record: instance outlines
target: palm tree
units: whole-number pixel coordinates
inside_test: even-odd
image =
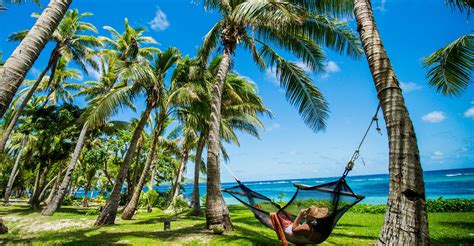
[[[72,1],[73,0],[51,0],[34,25],[10,57],[0,69],[0,117],[2,117],[9,106],[18,88],[23,81],[27,73],[30,69],[51,37],[64,16]]]
[[[181,60],[179,59],[178,52],[175,48],[170,48],[164,52],[157,54],[153,67],[154,75],[157,81],[161,81],[158,106],[160,111],[157,116],[154,136],[158,137],[162,133],[171,115],[177,113],[180,108],[195,100],[198,100],[197,91],[200,88],[189,80],[189,70],[192,69],[189,62],[190,61],[188,57]],[[131,219],[138,206],[138,201],[146,178],[146,174],[153,160],[149,158],[156,158],[154,154],[156,151],[158,141],[151,144],[146,163],[139,181],[139,186],[136,187],[131,202],[128,203],[122,215],[122,219]],[[169,69],[176,64],[177,65],[173,72],[169,86],[164,85],[164,76]]]
[[[5,188],[4,200],[3,202],[5,207],[9,205],[9,200],[12,188],[17,175],[18,175],[19,171],[20,158],[21,158],[24,151],[27,143],[28,141],[28,137],[26,134],[21,141],[21,145],[17,152],[17,155],[15,159],[14,165],[9,178],[6,189]]]
[[[134,98],[141,94],[146,96],[146,106],[134,131],[124,158],[117,175],[111,195],[104,208],[95,223],[95,225],[114,224],[115,219],[119,203],[122,185],[127,173],[139,139],[153,109],[156,107],[159,100],[161,88],[166,70],[163,71],[162,77],[158,77],[154,76],[152,69],[147,58],[153,58],[155,53],[161,54],[170,54],[174,59],[178,60],[181,55],[177,49],[169,49],[169,51],[162,53],[157,49],[152,47],[143,48],[139,47],[141,43],[153,43],[157,42],[153,38],[143,36],[144,30],[143,28],[134,29],[129,25],[127,20],[125,20],[125,31],[121,34],[111,27],[105,27],[112,33],[113,39],[103,37],[104,42],[112,48],[111,50],[118,58],[116,62],[116,66],[117,76],[128,90],[123,92],[123,97]],[[111,104],[115,104],[122,98],[112,97],[110,101]],[[166,68],[171,68],[172,64]],[[132,85],[127,84],[132,81]]]
[[[79,91],[83,86],[75,83],[71,83],[70,80],[82,80],[82,75],[80,71],[76,69],[72,69],[67,67],[68,62],[65,57],[61,57],[58,62],[54,76],[55,76],[51,81],[51,83],[44,83],[39,86],[38,91],[47,93],[45,97],[44,106],[49,102],[54,105],[60,102],[67,103],[73,103],[74,99],[73,91]],[[46,78],[47,82],[50,82],[49,78]]]
[[[234,73],[230,72],[226,79],[222,99],[222,105],[224,105],[222,112],[221,127],[221,141],[230,142],[239,145],[237,136],[233,130],[241,130],[254,136],[258,137],[257,127],[264,127],[257,116],[260,114],[266,113],[271,116],[270,112],[266,109],[253,84],[245,78]],[[194,172],[193,203],[193,214],[198,215],[201,213],[199,188],[199,175],[206,168],[202,164],[202,153],[207,142],[207,137],[209,130],[209,126],[211,107],[211,101],[212,97],[211,92],[215,76],[222,57],[216,56],[205,69],[200,69],[197,63],[193,65],[197,67],[191,70],[194,74],[189,75],[189,80],[202,80],[198,84],[205,87],[199,93],[199,99],[183,107],[179,110],[178,117],[187,127],[195,130],[197,137]],[[225,150],[221,149],[224,154]]]
[[[227,229],[232,228],[228,210],[224,202],[220,189],[219,142],[222,91],[224,87],[224,83],[232,61],[232,55],[240,43],[250,51],[256,63],[261,69],[274,68],[281,85],[286,91],[286,96],[292,105],[296,105],[306,124],[312,129],[316,131],[324,128],[328,111],[326,102],[319,90],[312,84],[310,78],[296,63],[287,61],[269,45],[276,45],[288,51],[300,59],[312,70],[317,72],[323,70],[325,55],[318,42],[341,53],[345,53],[351,56],[357,56],[361,53],[358,40],[345,23],[330,17],[326,14],[348,13],[337,7],[336,1],[230,1],[205,0],[205,6],[210,9],[215,9],[221,13],[222,17],[212,28],[205,37],[200,52],[203,61],[206,61],[209,55],[220,42],[222,46],[222,60],[219,65],[215,84],[212,92],[213,96],[209,128],[207,155],[207,179],[206,219],[208,228],[218,224],[224,224]]]
[[[80,14],[77,9],[67,12],[64,18],[54,32],[50,40],[55,42],[56,44],[51,54],[47,65],[41,73],[23,100],[6,130],[0,140],[0,153],[4,150],[7,141],[25,107],[39,86],[47,72],[51,70],[50,78],[48,84],[48,88],[56,77],[55,73],[58,67],[58,62],[62,56],[75,62],[87,73],[86,64],[90,64],[93,68],[98,66],[92,58],[93,50],[88,46],[98,46],[102,43],[93,36],[81,34],[88,31],[97,32],[96,28],[92,24],[80,21],[85,17],[93,15],[87,12]],[[9,40],[14,41],[23,40],[28,37],[31,31],[26,30],[10,35]],[[1,111],[2,100],[0,98],[0,113],[3,115]],[[0,89],[0,95],[2,93]],[[1,87],[1,78],[0,85]],[[15,93],[17,88],[16,86]]]
[[[44,209],[41,214],[47,216],[54,214],[54,213],[61,204],[67,192],[75,166],[81,154],[84,144],[87,139],[87,132],[91,129],[95,129],[99,127],[119,128],[123,125],[122,123],[114,124],[116,122],[111,122],[112,125],[106,124],[106,120],[116,112],[117,108],[122,106],[123,104],[130,105],[132,104],[126,99],[112,106],[108,103],[108,99],[115,97],[122,92],[122,88],[112,89],[116,81],[115,75],[110,68],[111,64],[115,64],[113,58],[104,56],[101,62],[101,78],[96,82],[85,82],[90,86],[82,90],[79,94],[84,95],[89,102],[89,107],[87,108],[82,116],[83,123],[81,131],[73,153],[72,153],[66,173],[61,183],[58,193]]]
[[[423,176],[416,136],[413,125],[404,102],[403,96],[396,76],[382,42],[374,19],[370,0],[354,0],[354,10],[360,36],[377,92],[378,97],[383,113],[387,128],[389,145],[389,164],[390,182],[388,206],[384,222],[377,245],[429,245],[429,240],[425,193]]]
[[[455,40],[444,47],[441,48],[423,59],[423,64],[428,70],[426,77],[427,77],[431,86],[436,87],[437,91],[445,95],[449,95],[458,96],[462,94],[472,82],[471,74],[474,69],[474,34],[467,34]],[[466,12],[469,19],[471,11],[474,7],[474,2],[461,0],[450,0],[446,3],[453,9],[457,9],[462,13]]]

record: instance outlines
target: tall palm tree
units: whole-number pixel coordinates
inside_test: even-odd
[[[77,9],[68,11],[59,25],[49,40],[55,42],[55,47],[51,53],[49,60],[45,68],[38,77],[36,81],[30,89],[20,105],[8,127],[0,140],[0,153],[4,150],[7,141],[25,107],[39,86],[47,72],[51,70],[50,78],[48,84],[48,88],[55,78],[55,73],[57,69],[59,60],[63,56],[75,62],[87,73],[86,64],[90,64],[93,68],[98,66],[92,58],[93,50],[88,46],[98,46],[101,44],[99,40],[92,36],[82,34],[89,31],[98,32],[92,24],[82,21],[82,18],[93,15],[87,12],[80,14]],[[32,31],[24,30],[10,35],[9,40],[16,41],[26,39]],[[1,113],[1,98],[0,100],[0,114]],[[40,17],[33,15],[35,17]],[[1,87],[1,78],[0,85]],[[1,88],[0,91],[1,96]]]
[[[474,69],[474,34],[467,34],[455,40],[444,47],[441,48],[423,59],[423,64],[428,70],[426,77],[427,77],[431,86],[436,87],[437,91],[445,95],[449,95],[458,96],[462,94],[473,81],[472,78],[472,72]],[[457,9],[462,13],[466,12],[469,19],[472,8],[474,10],[474,2],[462,0],[450,0],[446,3],[453,9]]]
[[[124,33],[119,34],[114,28],[106,27],[112,33],[113,39],[104,38],[105,43],[112,47],[113,53],[117,54],[119,58],[116,63],[116,67],[117,75],[121,83],[124,83],[124,87],[131,87],[128,91],[124,92],[124,96],[134,98],[140,95],[145,95],[146,106],[135,129],[123,161],[120,166],[120,170],[116,177],[113,189],[109,199],[101,213],[96,220],[95,225],[114,224],[115,219],[120,199],[120,195],[123,182],[127,173],[139,139],[152,111],[157,105],[166,71],[182,56],[176,48],[171,48],[161,54],[158,49],[150,47],[146,48],[141,48],[139,43],[150,43],[155,42],[153,38],[143,36],[144,28],[133,29],[126,19]],[[156,53],[158,57],[163,56],[169,57],[170,63],[165,65],[166,70],[161,70],[160,78],[154,75],[152,67],[147,59],[152,58]],[[111,98],[110,103],[116,103],[118,98]],[[159,63],[162,59],[156,59]],[[132,85],[128,85],[131,81]]]
[[[90,86],[82,90],[79,94],[85,96],[89,103],[89,105],[82,116],[82,120],[83,122],[81,131],[70,160],[65,174],[57,194],[42,211],[41,215],[49,216],[53,214],[61,204],[66,195],[72,176],[74,170],[82,151],[84,144],[87,139],[87,132],[91,129],[95,129],[99,127],[106,128],[120,128],[123,124],[120,123],[116,126],[115,122],[111,122],[112,125],[106,124],[107,119],[117,111],[117,109],[123,105],[131,105],[127,98],[114,105],[110,106],[108,99],[115,97],[122,92],[122,88],[113,89],[116,79],[115,75],[110,68],[111,64],[114,64],[114,59],[107,56],[104,56],[101,61],[101,78],[96,82],[85,82]]]
[[[181,57],[177,55],[178,50],[171,48],[166,51],[157,55],[153,67],[153,74],[157,81],[161,81],[160,91],[158,101],[159,112],[157,116],[154,136],[158,137],[162,133],[169,119],[172,115],[177,113],[180,108],[195,100],[199,99],[196,93],[201,88],[188,79],[189,71],[192,68],[189,63],[189,58],[177,59]],[[146,175],[150,166],[154,159],[149,158],[156,158],[155,152],[160,142],[156,142],[150,146],[150,148],[146,162],[139,183],[141,185],[136,187],[131,201],[127,205],[122,215],[122,219],[131,219],[138,206],[138,200],[140,196]],[[164,76],[169,69],[175,64],[177,65],[172,74],[169,85],[164,84],[165,80]]]
[[[205,37],[200,53],[204,62],[220,42],[222,46],[222,60],[219,65],[215,84],[212,92],[211,117],[207,153],[207,179],[206,218],[208,227],[218,224],[224,224],[227,229],[232,228],[228,210],[224,202],[220,189],[219,142],[222,91],[224,87],[224,82],[232,62],[232,56],[238,45],[243,44],[250,52],[256,63],[261,69],[274,68],[281,85],[286,91],[286,96],[290,103],[298,107],[299,112],[302,116],[305,123],[312,129],[316,131],[324,127],[328,111],[326,102],[320,91],[312,84],[310,78],[296,63],[287,61],[273,49],[271,45],[275,45],[286,50],[300,59],[312,70],[318,72],[324,69],[325,56],[320,44],[351,56],[357,56],[361,53],[358,40],[345,23],[332,18],[327,15],[349,12],[336,6],[339,1],[269,1],[265,0],[253,1],[228,1],[206,0],[205,6],[220,12],[222,17],[212,28]]]
[[[380,37],[374,18],[370,0],[354,0],[354,10],[360,36],[372,75],[387,128],[389,145],[389,167],[390,183],[388,205],[383,226],[377,244],[382,245],[425,245],[429,244],[428,224],[423,176],[416,136],[413,125],[404,101],[402,92],[399,86],[399,82],[396,76]]]
[[[31,68],[45,46],[52,36],[57,27],[63,18],[72,1],[73,0],[51,0],[34,25],[10,57],[0,69],[0,117],[2,117],[9,106],[18,88],[23,81],[27,73]]]
[[[266,109],[261,99],[258,95],[255,85],[243,77],[236,74],[237,73],[230,72],[226,79],[222,99],[223,108],[221,122],[221,141],[230,142],[239,145],[237,136],[233,130],[241,130],[254,136],[258,137],[257,128],[264,127],[258,118],[259,114],[267,113],[271,117],[270,112]],[[188,78],[192,80],[201,80],[204,82],[197,82],[205,89],[200,90],[199,99],[181,108],[179,112],[178,117],[187,127],[195,130],[197,137],[194,172],[193,203],[193,214],[198,215],[201,213],[199,188],[199,176],[203,169],[202,160],[202,153],[207,142],[207,137],[209,130],[209,126],[211,107],[211,101],[212,97],[211,92],[217,70],[222,58],[218,56],[213,58],[207,67],[203,71],[196,63],[197,69],[190,69],[193,73]]]

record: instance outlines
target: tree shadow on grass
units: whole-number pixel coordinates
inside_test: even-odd
[[[464,222],[439,222],[439,224],[452,228],[456,228],[469,229],[474,230],[474,222],[470,222],[466,221]]]

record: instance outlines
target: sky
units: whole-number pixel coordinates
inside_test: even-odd
[[[365,58],[354,60],[327,50],[326,73],[311,75],[314,84],[323,92],[330,106],[330,116],[325,130],[315,133],[305,126],[295,108],[288,103],[274,76],[270,70],[262,72],[253,63],[249,54],[244,50],[238,49],[234,58],[234,70],[255,83],[264,102],[274,115],[273,119],[263,118],[265,129],[260,130],[260,139],[239,133],[240,146],[227,146],[230,157],[229,167],[242,181],[326,177],[331,177],[340,175],[366,129],[377,106],[377,100],[372,78]],[[401,85],[407,106],[416,131],[423,170],[431,170],[474,167],[474,89],[472,85],[461,97],[445,97],[429,86],[425,76],[426,72],[421,63],[421,59],[457,38],[474,30],[474,25],[465,16],[453,11],[445,5],[443,0],[422,1],[402,0],[373,0],[375,18],[384,44]],[[83,19],[97,26],[100,35],[109,35],[102,26],[111,26],[122,32],[125,17],[133,27],[147,27],[147,35],[154,37],[160,43],[156,46],[163,50],[171,46],[179,48],[183,54],[194,56],[205,34],[220,17],[217,12],[206,12],[197,0],[82,0],[73,2],[71,9],[77,8],[81,12],[92,12],[94,16]],[[361,151],[362,158],[357,162],[352,175],[388,173],[388,143],[383,117],[379,114],[382,136],[371,130]],[[5,60],[18,44],[5,41],[10,33],[29,28],[35,23],[30,16],[32,12],[42,12],[35,4],[9,5],[9,10],[0,14],[0,49]],[[45,65],[52,48],[48,44],[27,77],[33,78]],[[114,117],[121,119],[136,117],[143,108],[143,100],[138,99],[136,113],[126,109]],[[221,168],[223,182],[232,181],[232,177],[226,169]],[[96,79],[98,72],[90,72],[88,78],[85,74],[83,80]],[[186,177],[192,177],[192,163],[188,163]],[[350,17],[346,20],[355,28],[355,20]],[[43,0],[41,5],[46,6],[48,2]]]

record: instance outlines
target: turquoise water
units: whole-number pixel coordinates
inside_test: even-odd
[[[428,171],[424,172],[424,176],[426,192],[427,199],[435,199],[440,197],[447,198],[465,198],[474,199],[474,167],[467,169],[458,169],[446,170]],[[347,178],[347,182],[354,192],[365,196],[366,198],[360,203],[373,204],[386,204],[389,186],[389,178],[388,174],[375,175],[353,176]],[[289,201],[295,192],[294,183],[304,184],[313,186],[337,180],[338,177],[330,178],[299,179],[243,182],[248,187],[272,199],[277,200],[279,195],[284,193],[282,201]],[[189,199],[192,195],[193,184],[186,184],[182,186],[185,190],[185,197]],[[224,193],[224,198],[227,204],[238,204],[239,202],[228,194]],[[202,197],[206,192],[206,188],[205,184],[200,184],[200,193]],[[231,187],[236,185],[236,183],[223,183],[221,187],[226,188]],[[169,189],[168,184],[154,188],[161,191]],[[75,195],[78,196],[84,196],[81,190]],[[95,191],[93,196],[98,195]]]

